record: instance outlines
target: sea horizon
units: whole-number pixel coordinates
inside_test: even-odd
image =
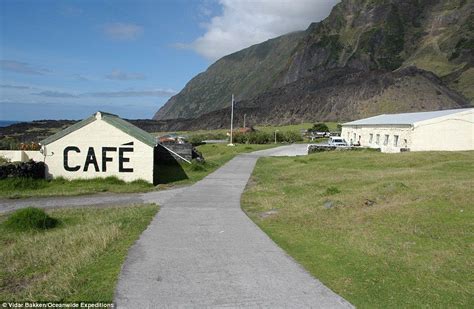
[[[6,127],[10,125],[22,122],[23,122],[25,121],[13,120],[0,120],[0,127]]]

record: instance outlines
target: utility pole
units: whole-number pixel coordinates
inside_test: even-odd
[[[229,142],[228,146],[234,146],[233,141],[233,119],[234,103],[234,95],[232,94],[231,111],[231,116],[230,133],[230,144]]]
[[[243,127],[246,128],[246,114],[244,114],[244,120]]]

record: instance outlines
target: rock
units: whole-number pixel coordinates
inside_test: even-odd
[[[334,202],[332,201],[328,201],[330,200],[324,202],[324,206],[326,209],[330,209],[334,207]]]
[[[366,206],[374,206],[372,205],[376,204],[376,202],[372,200],[366,199],[364,203]]]

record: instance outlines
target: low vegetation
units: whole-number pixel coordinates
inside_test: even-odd
[[[177,166],[175,165],[166,165],[160,166],[160,181],[164,186],[171,185],[189,184],[200,180],[220,167],[229,161],[237,155],[241,153],[246,153],[271,148],[276,146],[279,144],[253,145],[236,144],[236,145],[232,147],[225,144],[205,144],[197,147],[197,150],[202,153],[205,160],[204,162],[200,162],[193,160],[192,164],[182,163]]]
[[[61,222],[57,227],[45,230],[27,229],[20,231],[13,231],[7,226],[8,216],[0,216],[0,301],[102,301],[111,302],[120,270],[129,248],[151,221],[159,208],[154,205],[120,207],[49,210],[48,214]]]
[[[472,223],[474,219],[473,199],[474,152],[445,152],[386,154],[373,151],[320,153],[298,158],[263,158],[259,160],[251,180],[242,200],[244,210],[270,237],[315,276],[330,288],[358,307],[388,308],[421,307],[463,307],[470,308],[474,307],[473,284],[474,271],[472,242],[474,231]]]
[[[44,210],[37,208],[31,207],[21,209],[10,215],[7,220],[3,223],[6,228],[10,230],[20,232],[34,230],[45,230],[56,227],[58,223],[58,220],[49,216]]]
[[[145,181],[139,180],[131,182],[125,182],[115,177],[72,180],[67,180],[61,177],[49,180],[43,179],[38,179],[14,177],[0,180],[0,197],[5,198],[20,198],[29,197],[52,196],[67,196],[98,193],[101,192],[128,193],[149,191],[154,189],[153,185]]]

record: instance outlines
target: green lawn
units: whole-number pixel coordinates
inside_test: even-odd
[[[366,151],[318,153],[299,158],[263,158],[259,160],[251,180],[242,200],[243,209],[270,237],[323,283],[355,305],[362,308],[451,307],[474,308],[474,207],[474,152],[438,152],[387,154]]]
[[[237,155],[241,153],[246,153],[271,148],[280,145],[270,144],[259,145],[251,144],[236,144],[232,147],[225,144],[205,144],[197,147],[197,150],[200,151],[205,159],[205,164],[194,162],[192,164],[184,163],[179,164],[183,171],[177,171],[176,166],[160,166],[161,173],[160,178],[164,186],[172,185],[189,184],[200,180],[220,167],[229,161]],[[177,178],[176,175],[185,172],[185,178]]]
[[[50,180],[39,180],[15,178],[5,179],[0,180],[0,198],[17,198],[36,197],[59,196],[70,196],[99,193],[103,192],[124,193],[146,192],[158,189],[151,184],[144,181],[125,182],[113,177],[102,178],[74,180],[71,181],[61,178]],[[237,145],[233,147],[229,147],[225,144],[210,144],[198,146],[197,149],[203,153],[206,163],[200,164],[195,162],[191,165],[183,162],[178,166],[161,165],[157,167],[157,174],[162,185],[157,188],[159,189],[175,185],[191,184],[203,178],[224,164],[238,154],[248,152],[275,147],[275,144],[265,145]]]
[[[4,179],[0,180],[0,198],[20,198],[31,197],[54,196],[67,196],[89,194],[104,192],[124,193],[143,192],[149,191],[154,189],[153,185],[144,181],[125,182],[113,177],[102,178],[74,180],[67,180],[63,178],[59,178],[50,180],[41,179],[13,178]]]
[[[0,216],[0,301],[99,301],[111,302],[120,270],[129,248],[148,225],[158,210],[157,205],[149,205],[103,208],[82,208],[53,210],[47,211],[49,215],[60,220],[60,226],[44,231],[12,232],[1,223],[6,219],[5,215]]]

